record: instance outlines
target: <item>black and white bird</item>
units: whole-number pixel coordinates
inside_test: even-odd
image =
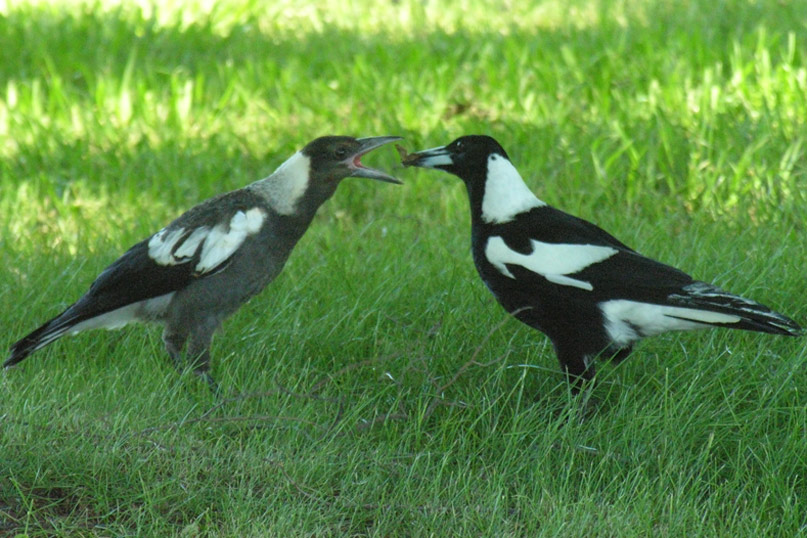
[[[695,280],[682,271],[643,256],[595,225],[549,206],[531,192],[499,143],[489,136],[463,136],[444,146],[409,154],[400,148],[404,165],[444,170],[461,178],[466,186],[470,203],[472,255],[479,275],[501,305],[522,322],[546,334],[552,342],[561,365],[575,388],[594,375],[593,359],[600,355],[622,360],[629,354],[634,343],[642,338],[669,331],[719,327],[742,329],[791,336],[802,335],[802,329],[796,322],[758,303],[729,293],[711,284]]]
[[[269,176],[240,189],[213,197],[194,207],[156,233],[133,246],[99,275],[85,294],[63,312],[11,346],[5,367],[13,366],[35,351],[66,335],[97,328],[115,329],[131,322],[158,322],[164,325],[163,340],[167,351],[179,369],[183,367],[183,352],[195,371],[215,389],[216,385],[209,372],[211,339],[220,324],[280,273],[293,248],[306,231],[320,205],[332,196],[343,178],[353,176],[393,183],[401,183],[386,173],[363,165],[361,159],[365,154],[400,137],[387,136],[356,139],[345,136],[327,136],[315,139],[283,163]]]

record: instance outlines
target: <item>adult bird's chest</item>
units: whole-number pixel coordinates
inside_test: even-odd
[[[565,271],[571,260],[563,259],[564,249],[543,248],[531,242],[522,245],[519,241],[505,241],[501,234],[489,234],[474,241],[473,250],[474,261],[480,276],[501,305],[523,322],[545,332],[552,334],[566,331],[581,319],[596,320],[600,315],[593,296],[591,283],[579,279],[577,272]]]

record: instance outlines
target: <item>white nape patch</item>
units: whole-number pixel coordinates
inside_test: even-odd
[[[619,345],[625,345],[644,337],[656,335],[664,332],[678,330],[691,330],[705,328],[714,323],[735,323],[742,321],[740,317],[728,314],[696,309],[646,303],[622,299],[603,301],[599,306],[604,316],[606,330],[613,341]]]
[[[519,265],[539,275],[556,284],[575,287],[590,291],[594,290],[591,283],[566,276],[577,273],[594,264],[604,261],[617,253],[617,249],[603,246],[547,243],[531,240],[533,251],[529,254],[522,254],[510,248],[500,236],[494,236],[489,239],[485,249],[485,254],[487,258],[502,274],[511,278],[515,278],[505,265]]]
[[[257,182],[259,191],[265,195],[273,209],[281,215],[290,215],[295,212],[297,203],[306,191],[309,183],[309,177],[311,166],[311,161],[309,157],[298,151],[283,163],[269,176]]]
[[[215,268],[234,254],[248,236],[253,234],[260,230],[264,220],[265,214],[260,208],[253,208],[245,212],[239,210],[231,219],[229,225],[219,224],[212,228],[205,237],[199,261],[195,268],[198,273],[205,273]]]
[[[86,330],[100,328],[104,328],[108,330],[118,329],[132,322],[139,321],[153,321],[159,319],[167,309],[170,302],[174,295],[174,291],[167,294],[130,304],[92,318],[83,321],[71,327],[66,333],[73,335]]]
[[[488,158],[485,191],[482,203],[482,218],[488,223],[503,223],[511,221],[516,215],[536,207],[545,206],[546,203],[537,198],[524,182],[518,171],[509,160],[499,154],[493,154]]]

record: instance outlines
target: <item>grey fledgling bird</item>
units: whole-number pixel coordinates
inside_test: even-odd
[[[258,293],[280,273],[293,248],[306,231],[320,205],[333,195],[344,177],[362,177],[393,183],[401,182],[379,170],[364,166],[360,159],[364,154],[401,137],[389,136],[356,139],[344,136],[326,136],[315,140],[293,155],[266,178],[239,189],[208,199],[185,213],[161,230],[132,247],[98,276],[87,293],[63,312],[11,346],[5,367],[13,366],[35,351],[66,335],[97,328],[119,328],[131,322],[158,322],[164,325],[163,339],[166,349],[178,368],[183,366],[182,349],[195,370],[215,391],[218,387],[209,372],[211,338],[223,321],[249,299]]]

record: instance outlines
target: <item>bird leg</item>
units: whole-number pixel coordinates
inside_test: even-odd
[[[209,349],[206,349],[193,360],[194,368],[194,373],[205,381],[214,395],[219,396],[221,391],[218,384],[209,372],[209,364],[210,360],[209,353]]]
[[[200,335],[207,331],[196,332],[189,345],[187,356],[195,374],[204,379],[214,394],[219,394],[220,390],[218,385],[209,372],[210,359],[209,348],[212,332],[210,332],[206,339]],[[172,360],[174,367],[181,373],[185,370],[186,364],[185,357],[182,356],[182,351],[188,338],[188,333],[169,332],[167,329],[163,334],[163,341],[166,349]]]
[[[574,352],[570,352],[562,350],[555,346],[557,356],[559,360],[561,367],[565,373],[573,393],[577,394],[588,386],[594,378],[595,370],[592,357]]]
[[[188,336],[186,333],[180,333],[170,332],[166,329],[164,332],[162,337],[166,350],[171,358],[175,368],[181,372],[183,368],[182,348],[183,349]]]
[[[577,360],[568,362],[561,362],[561,366],[566,375],[570,390],[573,398],[579,399],[580,405],[579,409],[580,413],[578,420],[582,423],[593,415],[599,406],[597,398],[593,397],[593,391],[595,383],[594,377],[595,371],[593,360],[590,356],[584,356],[581,361],[577,356]]]
[[[203,323],[194,329],[188,347],[187,356],[191,366],[193,367],[194,373],[206,381],[212,392],[216,395],[220,394],[220,388],[210,373],[210,353],[209,349],[215,326],[211,327],[209,323]]]

